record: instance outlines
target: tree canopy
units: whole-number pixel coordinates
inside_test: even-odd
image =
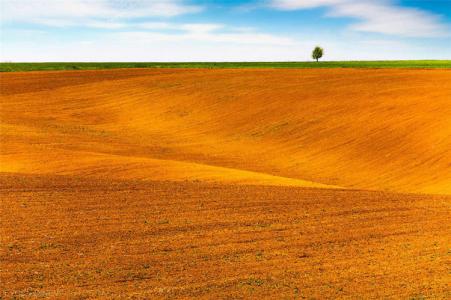
[[[315,47],[315,48],[312,53],[312,58],[317,60],[315,61],[318,61],[323,55],[324,50],[320,47],[319,46]]]

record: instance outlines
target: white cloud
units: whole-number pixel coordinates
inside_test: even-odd
[[[129,24],[129,27],[133,28],[133,27],[142,29],[155,30],[177,30],[193,32],[197,32],[204,33],[214,31],[223,28],[224,26],[223,24],[211,23],[184,23],[184,24],[164,22],[143,22],[139,23],[135,23]]]
[[[256,30],[249,28],[229,27],[223,24],[213,23],[187,23],[151,22],[137,23],[130,25],[131,31],[114,33],[110,34],[110,39],[120,39],[122,43],[126,44],[132,41],[137,40],[145,41],[151,43],[159,41],[176,42],[183,42],[222,43],[245,44],[286,45],[293,45],[298,42],[292,38],[257,32]],[[163,32],[159,30],[167,30],[167,28],[175,32]]]
[[[128,26],[128,24],[123,22],[107,21],[89,20],[85,20],[81,22],[71,19],[65,19],[53,18],[47,19],[34,19],[32,23],[37,23],[43,25],[53,27],[86,27],[104,29],[117,29],[124,28]]]
[[[321,6],[338,4],[345,1],[339,0],[274,0],[270,1],[270,6],[280,9],[285,10],[289,10],[304,9],[313,8]]]
[[[151,44],[155,42],[163,42],[183,43],[188,44],[194,42],[208,44],[216,43],[229,44],[235,44],[272,45],[285,46],[294,45],[297,43],[295,40],[287,37],[273,35],[264,33],[252,32],[238,32],[216,31],[224,26],[220,24],[187,24],[177,25],[167,24],[172,28],[181,30],[181,32],[175,33],[168,33],[141,31],[119,32],[121,33],[111,34],[111,38],[116,39],[120,39],[120,43],[127,44],[137,40],[144,41]]]
[[[124,28],[128,26],[126,23],[119,22],[99,21],[89,21],[84,24],[84,25],[88,27],[104,29],[117,29]]]
[[[223,27],[225,27],[223,25],[219,24],[185,24],[180,27],[180,28],[187,31],[199,33],[206,33],[214,31]]]
[[[144,22],[137,25],[137,26],[143,29],[155,30],[168,29],[173,29],[173,24],[172,24],[165,22]]]
[[[201,6],[193,5],[188,4],[186,0],[64,0],[2,0],[1,15],[0,15],[2,22],[15,21],[37,23],[48,25],[56,20],[58,22],[62,20],[69,22],[82,23],[87,20],[96,21],[101,21],[125,18],[147,17],[152,16],[169,17],[184,14],[197,12],[203,9]]]
[[[439,16],[433,14],[419,9],[403,7],[395,4],[389,0],[270,0],[269,6],[282,10],[292,10],[313,8],[320,7],[326,7],[330,10],[327,15],[333,17],[348,17],[358,19],[357,23],[351,25],[351,29],[357,31],[378,33],[409,37],[437,37],[449,35],[450,30],[446,25],[442,24]]]

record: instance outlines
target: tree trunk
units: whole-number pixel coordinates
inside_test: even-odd
[[[317,57],[316,59],[317,63],[319,60]]]

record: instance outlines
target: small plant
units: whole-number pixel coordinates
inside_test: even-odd
[[[58,244],[50,243],[41,243],[39,249],[43,250],[50,249],[54,249],[59,247],[59,245]]]
[[[263,279],[251,277],[252,278],[249,278],[240,282],[239,285],[240,286],[251,286],[258,287],[263,285],[264,284],[264,280]]]
[[[320,58],[322,58],[324,51],[321,47],[317,46],[317,48],[316,46],[312,53],[312,58],[317,60],[316,61],[318,62]]]

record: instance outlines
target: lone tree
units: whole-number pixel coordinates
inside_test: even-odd
[[[316,61],[318,62],[319,60],[323,55],[323,49],[321,47],[317,46],[317,48],[316,46],[312,53],[312,58],[317,60]]]

